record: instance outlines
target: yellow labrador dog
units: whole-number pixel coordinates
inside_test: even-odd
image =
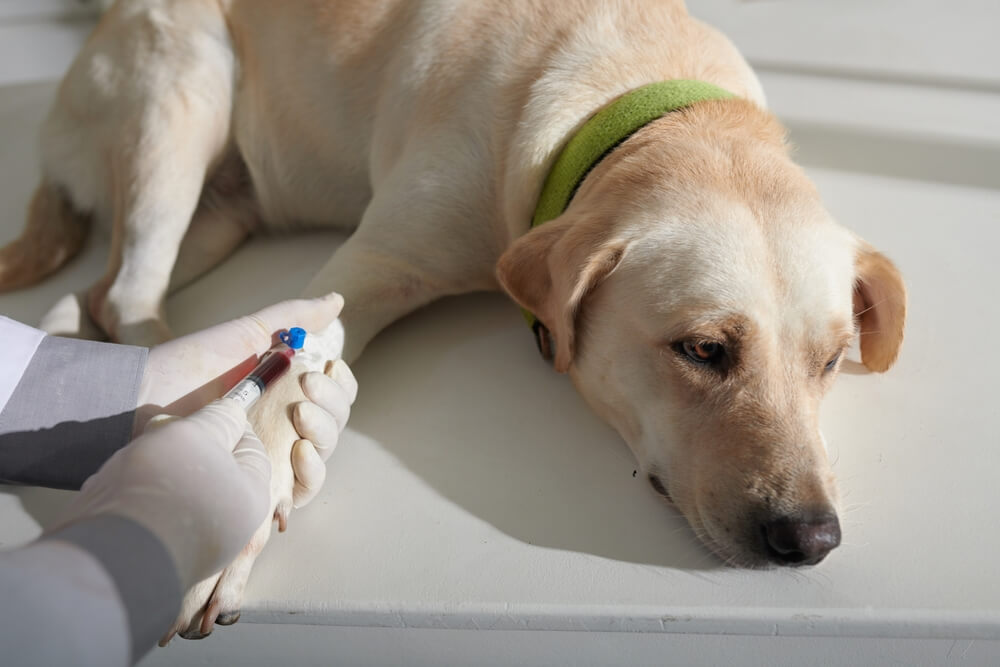
[[[568,372],[583,397],[628,443],[653,489],[676,504],[705,543],[727,563],[750,567],[817,563],[840,543],[835,483],[818,425],[818,403],[833,381],[848,344],[860,331],[862,362],[873,371],[886,371],[895,361],[903,336],[905,290],[897,270],[885,257],[831,219],[812,184],[790,159],[782,128],[767,111],[756,76],[724,36],[688,16],[681,0],[120,0],[106,15],[63,81],[42,137],[44,174],[23,237],[0,253],[0,286],[29,284],[54,270],[80,247],[88,220],[112,228],[112,250],[106,275],[88,291],[60,303],[44,321],[48,330],[80,334],[97,327],[114,340],[151,345],[170,336],[161,307],[168,291],[216,265],[256,228],[333,227],[356,230],[305,290],[312,296],[337,290],[346,297],[341,330],[320,334],[319,342],[353,360],[379,329],[443,295],[501,288],[539,319],[557,371]],[[590,165],[561,215],[532,230],[531,222],[544,182],[563,148],[597,112],[647,84],[683,79],[714,83],[735,97],[692,102],[642,125]],[[235,565],[190,593],[174,630],[195,638],[236,617],[249,568],[268,536],[269,520]],[[286,407],[301,398],[295,378],[286,378],[253,415],[258,432],[274,451],[276,513],[283,518],[290,490],[287,452],[294,438]]]

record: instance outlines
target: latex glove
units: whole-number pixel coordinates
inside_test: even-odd
[[[284,301],[253,314],[166,342],[151,349],[141,384],[133,434],[139,434],[151,417],[156,414],[187,415],[222,395],[254,367],[260,355],[277,342],[276,332],[297,325],[314,332],[324,329],[336,318],[343,306],[343,299],[337,293],[321,298]],[[293,411],[293,423],[302,440],[295,442],[292,455],[292,464],[296,480],[294,498],[297,507],[312,499],[322,486],[326,472],[324,464],[331,454],[348,419],[357,390],[357,383],[345,362],[327,364],[327,373],[306,373],[301,377],[302,389],[312,403],[299,403]]]
[[[219,399],[186,418],[175,419],[150,430],[117,452],[84,483],[68,517],[71,521],[103,515],[116,515],[130,518],[150,530],[164,545],[173,558],[183,591],[221,569],[235,558],[264,520],[270,507],[270,463],[262,443],[252,431],[242,408],[230,399]]]
[[[326,476],[326,462],[332,454],[350,414],[350,409],[357,396],[358,384],[349,366],[341,359],[327,364],[325,373],[307,373],[303,375],[302,384],[303,391],[312,403],[298,403],[293,412],[293,423],[302,439],[294,443],[291,455],[295,478],[293,493],[293,503],[296,508],[302,507],[312,500],[323,486]],[[333,422],[326,417],[332,414]]]

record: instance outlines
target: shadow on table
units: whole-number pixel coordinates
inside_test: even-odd
[[[390,328],[372,343],[355,367],[362,389],[351,419],[352,429],[376,440],[439,493],[510,536],[533,545],[592,554],[610,559],[690,570],[716,569],[722,566],[697,540],[685,519],[650,490],[622,438],[590,411],[567,377],[556,373],[538,355],[530,332],[510,302],[500,296],[473,295],[439,302]]]
[[[440,302],[395,325],[378,338],[355,367],[363,388],[351,419],[351,428],[376,440],[438,493],[514,538],[533,545],[589,554],[616,560],[688,570],[711,570],[722,566],[698,541],[682,516],[654,494],[640,474],[632,475],[638,466],[620,437],[589,410],[566,376],[557,374],[538,356],[531,334],[513,305],[502,296],[471,295]],[[24,510],[42,526],[52,525],[68,503],[67,494],[26,487],[3,487],[3,491],[18,497]]]

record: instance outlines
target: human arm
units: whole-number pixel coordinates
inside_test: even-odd
[[[276,331],[293,325],[316,331],[328,325],[339,313],[343,301],[337,294],[324,298],[285,301],[255,313],[165,343],[150,349],[46,336],[34,329],[0,317],[0,339],[17,342],[8,348],[8,358],[0,357],[0,481],[76,490],[112,454],[142,430],[153,414],[187,415],[221,395],[254,366],[258,356],[271,346]],[[309,403],[300,404],[293,412],[294,425],[302,438],[293,448],[292,461],[296,478],[295,505],[305,504],[319,489],[325,476],[325,464],[349,416],[358,385],[346,364],[338,360],[327,373],[306,373],[300,381]]]
[[[0,356],[0,482],[76,489],[114,453],[131,439],[136,401],[148,353],[144,348],[48,336],[34,328],[0,317],[0,340],[4,341]]]
[[[231,401],[216,401],[188,417],[170,422],[147,433],[113,455],[101,469],[85,483],[62,526],[26,548],[0,555],[0,644],[18,658],[17,664],[124,664],[136,661],[151,647],[176,615],[183,591],[229,562],[242,548],[268,511],[270,466],[263,446],[250,430],[242,410]]]
[[[28,546],[0,554],[0,642],[11,665],[89,665],[110,667],[131,664],[152,646],[158,633],[168,626],[180,604],[182,593],[177,575],[165,546],[147,529],[123,517],[84,519],[61,531],[50,533]],[[128,545],[125,550],[114,545]]]

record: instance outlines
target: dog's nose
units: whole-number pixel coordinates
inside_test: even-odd
[[[763,526],[769,553],[774,562],[784,565],[813,565],[819,563],[826,555],[840,544],[841,532],[838,517],[830,512],[818,515],[799,515],[782,517],[766,522]]]

